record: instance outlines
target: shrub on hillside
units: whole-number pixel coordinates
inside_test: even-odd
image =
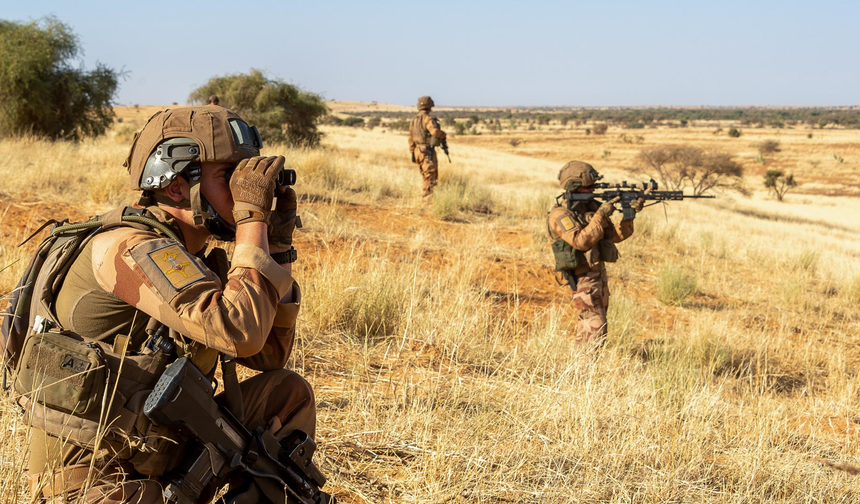
[[[89,72],[76,63],[82,52],[77,38],[68,26],[51,16],[38,21],[23,23],[0,20],[0,136],[34,134],[52,139],[69,139],[77,141],[84,137],[93,137],[103,135],[115,117],[112,102],[117,91],[120,73],[99,63]]]
[[[247,74],[234,74],[211,78],[207,83],[193,91],[188,98],[193,103],[206,103],[208,96],[215,94],[219,96],[221,105],[236,112],[251,124],[257,126],[265,142],[284,142],[295,145],[318,145],[321,136],[317,129],[317,122],[327,114],[327,109],[320,95],[308,92],[278,79],[269,79],[259,70],[253,69]]]
[[[768,154],[774,153],[780,151],[780,142],[775,140],[766,140],[756,145],[756,147],[762,156]]]
[[[604,123],[599,123],[594,125],[593,130],[594,134],[597,135],[601,135],[605,134],[608,129],[608,125]]]
[[[776,196],[778,201],[783,201],[784,196],[792,189],[797,186],[797,184],[792,174],[785,175],[782,170],[767,170],[764,180],[764,186],[772,192]]]
[[[343,125],[343,120],[335,115],[326,115],[324,119],[321,121],[323,125],[339,126]]]
[[[692,187],[694,195],[701,195],[713,189],[732,189],[746,195],[747,191],[743,184],[743,167],[735,161],[732,155],[724,152],[711,152],[698,147],[688,146],[670,146],[653,147],[642,151],[638,154],[638,160],[643,166],[637,167],[634,171],[659,179],[664,187],[671,190],[680,190],[688,185]]]
[[[365,121],[363,118],[352,116],[348,116],[350,117],[345,118],[343,122],[343,126],[356,127],[362,127],[365,125]]]
[[[737,138],[741,136],[742,132],[738,129],[734,127],[731,127],[728,131],[728,136],[733,138]]]
[[[395,131],[408,131],[410,127],[410,121],[405,119],[398,119],[387,123],[388,128]]]
[[[377,117],[372,117],[367,119],[366,123],[366,127],[371,128],[377,127],[381,125],[381,118]]]

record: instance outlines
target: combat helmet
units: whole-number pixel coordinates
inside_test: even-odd
[[[428,110],[436,105],[435,104],[430,96],[423,96],[418,99],[417,106],[418,110]]]
[[[262,141],[256,127],[249,126],[240,116],[229,110],[216,106],[203,106],[174,108],[159,112],[152,116],[140,132],[135,135],[129,154],[123,165],[129,171],[131,188],[143,190],[139,204],[145,206],[157,202],[165,205],[192,209],[194,224],[205,224],[212,234],[224,240],[232,239],[236,228],[227,223],[206,200],[200,191],[201,162],[236,162],[260,155]],[[190,183],[190,201],[176,202],[152,191],[166,187],[178,176],[183,176]]]
[[[578,161],[570,161],[562,167],[559,173],[558,178],[561,188],[567,191],[574,191],[580,188],[586,188],[591,186],[598,180],[602,178],[591,164]]]

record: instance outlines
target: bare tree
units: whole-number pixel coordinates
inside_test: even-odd
[[[679,190],[691,185],[694,195],[701,195],[713,189],[728,189],[735,190],[744,194],[748,192],[743,185],[743,167],[733,159],[733,155],[722,152],[710,152],[697,147],[687,146],[662,146],[640,151],[638,159],[644,166],[634,169],[638,172],[654,178],[659,178],[663,186],[670,190]]]

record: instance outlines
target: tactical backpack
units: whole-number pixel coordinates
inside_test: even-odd
[[[113,457],[130,460],[138,472],[149,475],[160,475],[166,468],[168,457],[157,455],[169,432],[153,425],[143,414],[144,401],[173,356],[164,351],[128,352],[129,337],[120,335],[112,342],[91,340],[64,329],[58,321],[54,301],[72,264],[95,234],[121,226],[156,231],[178,241],[178,236],[144,209],[124,207],[81,223],[49,221],[35,233],[54,223],[49,236],[40,243],[14,292],[0,328],[0,348],[4,362],[3,387],[7,391],[13,387],[19,404],[23,407],[29,424],[65,441],[86,449],[107,448]],[[14,378],[12,386],[7,379],[11,371]],[[163,329],[151,324],[153,332]]]

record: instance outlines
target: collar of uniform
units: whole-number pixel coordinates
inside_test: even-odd
[[[154,205],[145,207],[145,210],[152,215],[155,219],[164,224],[173,231],[176,235],[182,239],[182,245],[185,246],[184,240],[184,236],[181,229],[173,216],[157,206]]]

